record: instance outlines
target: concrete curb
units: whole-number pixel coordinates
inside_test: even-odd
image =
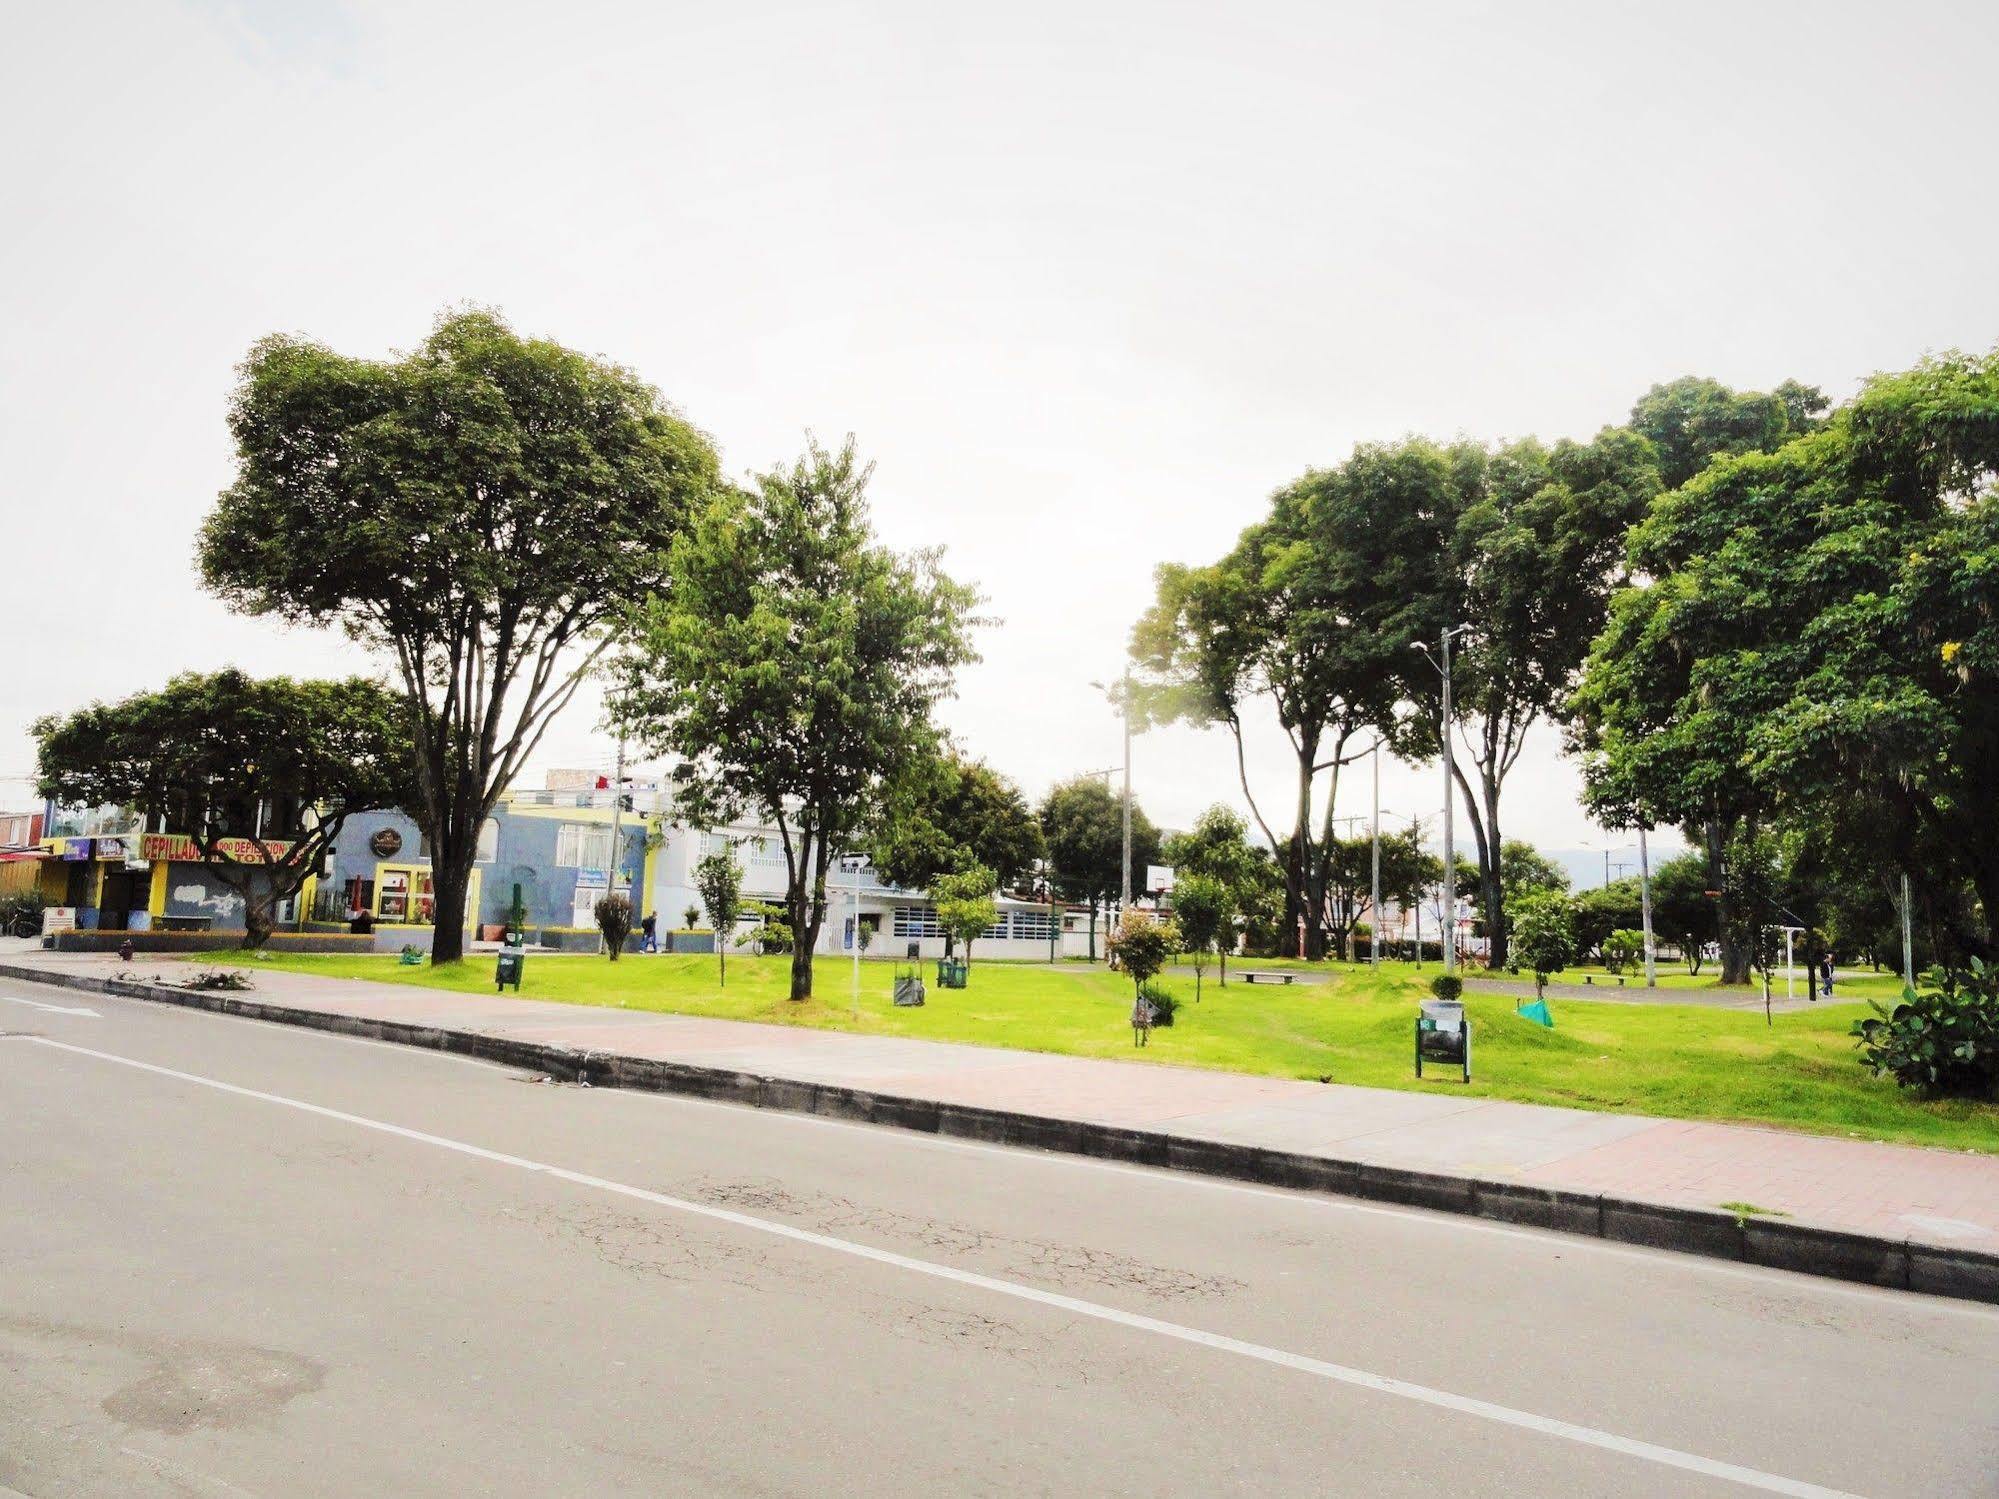
[[[0,976],[458,1054],[593,1085],[668,1093],[1188,1172],[1280,1188],[1318,1192],[1440,1211],[1883,1287],[1999,1304],[1999,1253],[1864,1235],[1786,1219],[1766,1218],[1368,1163],[828,1085],[794,1079],[565,1047],[431,1025],[322,1011],[213,992],[0,963]]]

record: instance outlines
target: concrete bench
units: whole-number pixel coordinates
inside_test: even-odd
[[[1252,970],[1241,972],[1238,976],[1241,981],[1248,984],[1263,983],[1278,983],[1288,985],[1295,983],[1297,979],[1297,973],[1289,971],[1265,971]]]

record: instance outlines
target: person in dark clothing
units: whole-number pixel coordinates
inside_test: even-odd
[[[1830,1000],[1834,991],[1834,966],[1832,954],[1828,952],[1822,956],[1820,966],[1820,976],[1823,995]]]
[[[641,919],[642,943],[641,951],[645,953],[657,953],[658,949],[656,932],[657,928],[657,915],[649,912]]]

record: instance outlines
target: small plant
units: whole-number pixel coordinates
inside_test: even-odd
[[[1454,975],[1438,975],[1430,980],[1429,986],[1432,996],[1440,1001],[1457,1002],[1461,1000],[1463,987],[1462,980]]]
[[[242,970],[228,969],[199,970],[184,983],[185,988],[201,991],[250,991],[254,986],[250,975]]]
[[[1923,989],[1905,988],[1902,1001],[1889,1010],[1870,1000],[1875,1017],[1858,1020],[1852,1028],[1864,1064],[1877,1076],[1892,1076],[1900,1087],[1918,1089],[1935,1095],[1988,1098],[1999,1092],[1999,970],[1973,957],[1967,973],[1932,969]]]
[[[1574,913],[1572,901],[1566,894],[1551,891],[1527,896],[1516,902],[1511,921],[1511,951],[1534,973],[1537,1000],[1543,998],[1549,974],[1560,972],[1574,957]]]
[[[1600,950],[1604,968],[1613,975],[1621,975],[1643,963],[1644,941],[1642,931],[1621,928],[1612,932],[1603,940]]]
[[[1136,996],[1142,997],[1144,985],[1161,971],[1169,957],[1180,947],[1180,936],[1171,922],[1159,922],[1139,911],[1126,911],[1108,941],[1109,948],[1121,968],[1134,982]]]
[[[1162,985],[1156,982],[1148,982],[1139,986],[1136,999],[1148,1003],[1152,1008],[1152,1024],[1155,1028],[1172,1026],[1181,1002]]]
[[[697,863],[694,873],[695,886],[705,907],[714,937],[714,948],[718,958],[718,987],[726,987],[726,952],[730,937],[735,931],[741,908],[740,870],[731,851],[722,847],[706,855]],[[700,913],[690,905],[685,912],[691,928]]]
[[[700,906],[689,904],[682,910],[684,929],[692,930],[698,926],[701,914]]]
[[[610,958],[614,963],[619,958],[633,925],[633,911],[629,897],[621,893],[613,892],[597,899],[593,908],[593,917],[608,949]]]

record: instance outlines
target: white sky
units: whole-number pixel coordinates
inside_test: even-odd
[[[1117,725],[1087,681],[1116,671],[1157,560],[1210,560],[1299,469],[1342,460],[1355,441],[1404,434],[1587,435],[1655,381],[1694,371],[1758,388],[1792,375],[1844,397],[1866,373],[1999,336],[1992,100],[1999,8],[1989,4],[1447,5],[935,4],[212,4],[7,5],[0,46],[0,477],[11,644],[0,704],[0,805],[26,804],[32,717],[154,684],[183,667],[326,673],[360,664],[343,641],[232,618],[195,586],[190,538],[231,467],[222,414],[234,364],[261,333],[293,329],[359,355],[411,346],[448,303],[497,304],[519,328],[633,365],[714,436],[732,473],[792,456],[808,427],[831,440],[852,429],[877,462],[878,524],[896,545],[943,543],[1002,618],[947,717],[964,742],[1038,794],[1055,779],[1118,761]],[[1168,826],[1238,792],[1226,737],[1174,731],[1137,742],[1137,795]],[[1506,831],[1558,848],[1599,839],[1575,805],[1575,776],[1545,735],[1509,783]],[[1438,805],[1436,769],[1388,767],[1383,802],[1401,817]],[[609,760],[582,707],[551,731],[545,764]],[[1254,768],[1280,805],[1286,763],[1273,725]],[[1342,810],[1366,810],[1365,773],[1342,788]]]

